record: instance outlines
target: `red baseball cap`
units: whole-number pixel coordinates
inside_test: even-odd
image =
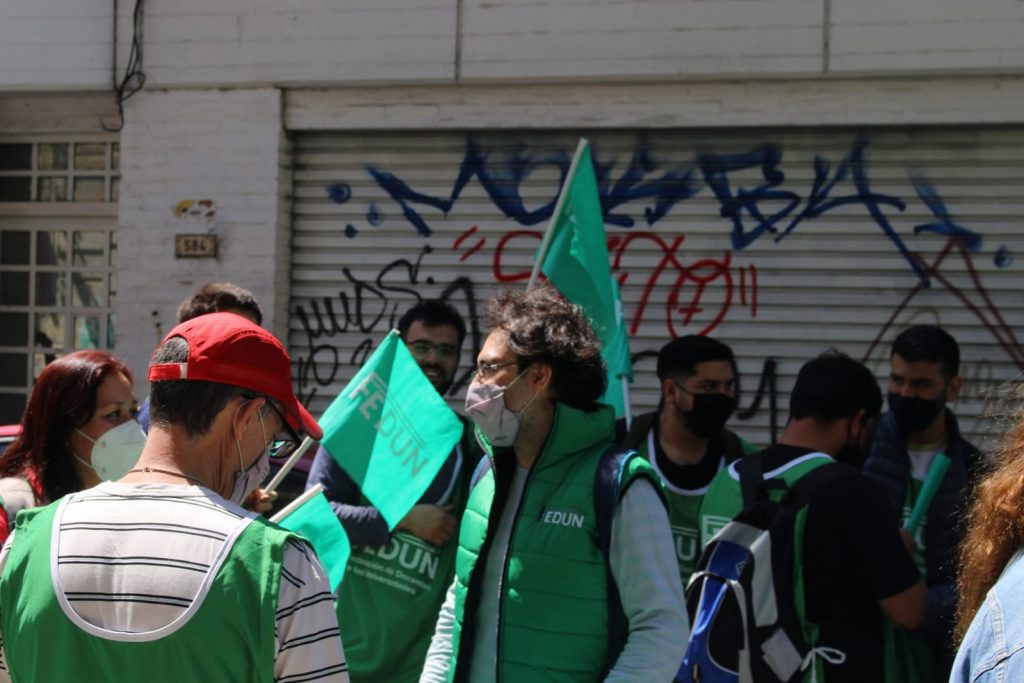
[[[173,337],[182,337],[189,343],[189,357],[186,363],[150,364],[148,378],[150,382],[165,380],[204,380],[240,387],[278,400],[290,427],[317,440],[322,438],[323,432],[317,422],[295,396],[292,387],[290,357],[282,345],[272,334],[236,313],[219,312],[202,315],[182,323],[170,331],[160,344]]]

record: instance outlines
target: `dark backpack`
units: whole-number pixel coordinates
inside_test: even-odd
[[[834,463],[823,464],[807,473],[788,488],[782,479],[763,479],[760,453],[742,459],[737,466],[743,499],[743,510],[709,541],[685,590],[691,630],[685,657],[675,680],[683,683],[800,682],[804,671],[820,656],[830,663],[842,664],[846,655],[829,648],[812,648],[805,640],[796,607],[795,562],[796,539],[794,530],[798,515],[815,491],[828,482],[852,472]],[[770,491],[786,490],[779,500],[771,500]]]

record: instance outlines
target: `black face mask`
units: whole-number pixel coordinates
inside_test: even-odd
[[[680,412],[689,430],[699,437],[708,438],[719,432],[723,427],[735,409],[735,399],[725,394],[715,393],[711,394],[691,394],[693,401],[693,409],[687,412]]]
[[[888,405],[895,419],[899,433],[905,435],[916,432],[928,427],[944,407],[944,402],[940,399],[925,399],[913,397],[904,397],[889,391],[887,398]]]

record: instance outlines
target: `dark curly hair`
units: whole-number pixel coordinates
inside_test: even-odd
[[[568,302],[551,285],[541,285],[526,291],[506,291],[491,303],[491,329],[501,329],[509,334],[509,349],[516,355],[520,373],[536,362],[547,363],[552,369],[551,386],[555,400],[574,408],[589,412],[596,410],[607,386],[606,367],[600,355],[600,343],[581,308]]]

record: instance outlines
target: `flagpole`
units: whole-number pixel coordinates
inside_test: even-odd
[[[632,418],[631,417],[630,394],[628,382],[628,378],[624,376],[621,377],[625,413],[624,414],[625,422],[627,430],[631,427]]]
[[[572,181],[579,164],[582,154],[588,143],[587,138],[580,138],[568,173],[563,182],[555,207],[544,235],[540,249],[537,254],[528,284],[526,289],[531,289],[535,284],[551,241],[555,225],[563,207],[566,196],[566,185]]]
[[[278,487],[285,477],[303,456],[314,442],[311,438],[307,436],[296,450],[282,466],[266,487],[264,487],[264,493],[269,494]]]
[[[279,523],[300,507],[321,493],[324,489],[323,484],[317,483],[290,503],[280,511],[270,518],[270,522]]]

